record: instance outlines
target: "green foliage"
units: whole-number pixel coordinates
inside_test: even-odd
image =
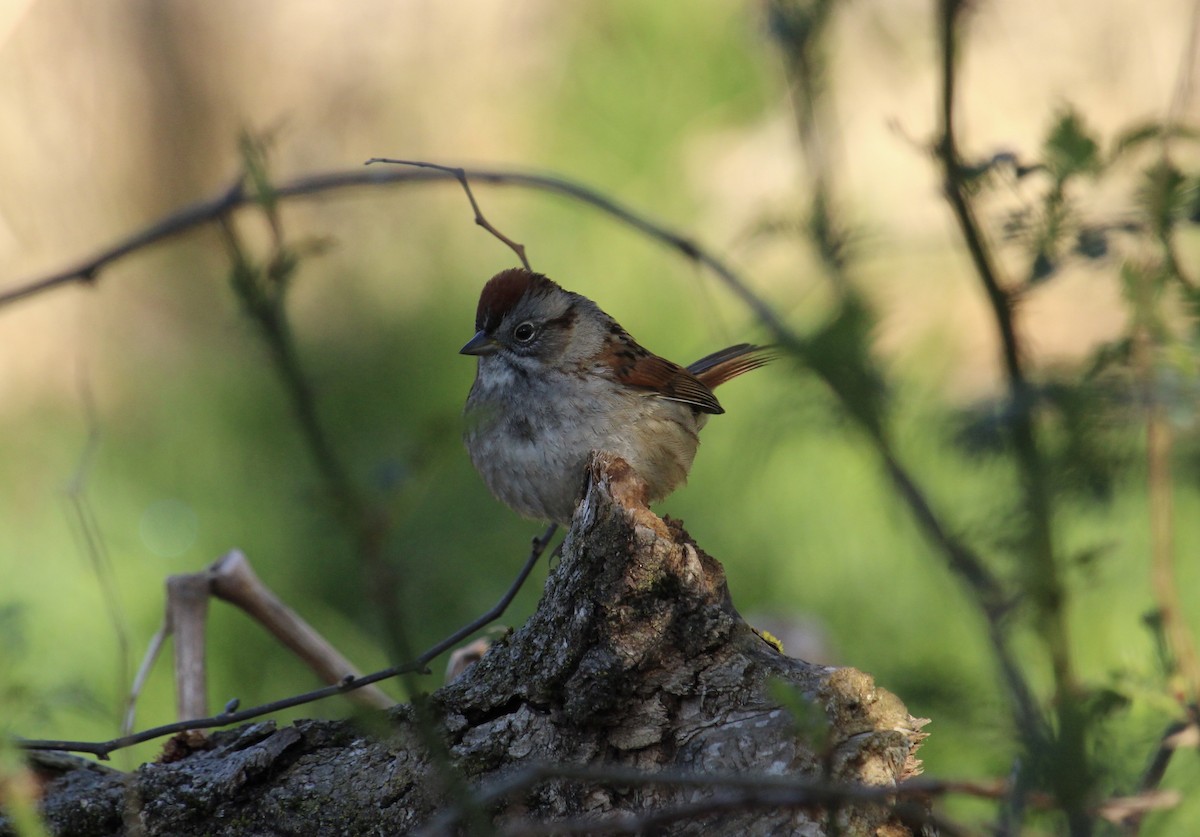
[[[1051,176],[1056,187],[1060,188],[1072,178],[1080,175],[1100,173],[1101,167],[1100,146],[1074,108],[1067,108],[1058,115],[1043,145],[1042,151],[1044,168]]]
[[[959,439],[969,451],[1004,457],[1012,453],[1010,427],[1018,410],[1033,410],[1042,442],[1041,453],[1053,504],[1083,500],[1110,503],[1140,470],[1146,454],[1136,442],[1137,427],[1155,419],[1158,404],[1171,404],[1177,415],[1195,415],[1198,404],[1191,283],[1179,261],[1175,236],[1180,225],[1189,223],[1196,174],[1183,171],[1166,151],[1170,137],[1191,137],[1191,132],[1155,125],[1138,125],[1118,135],[1108,156],[1076,110],[1068,109],[1056,117],[1036,164],[1022,166],[1021,183],[1029,184],[1025,174],[1043,171],[1050,177],[1028,205],[1009,214],[1002,224],[1006,239],[1024,249],[1031,259],[1023,293],[1028,294],[1075,259],[1108,265],[1110,281],[1120,288],[1128,316],[1125,333],[1100,345],[1079,366],[1041,374],[1030,404],[1018,406],[1003,400],[967,412]],[[1034,786],[1052,789],[1074,833],[1085,827],[1087,801],[1132,778],[1120,760],[1090,758],[1085,766],[1078,754],[1096,751],[1111,740],[1146,693],[1132,693],[1125,684],[1103,677],[1078,682],[1071,697],[1058,694],[1056,731],[1028,750],[1028,778]],[[1127,188],[1127,205],[1108,219],[1089,215],[1081,181],[1123,177],[1118,165],[1148,150],[1156,150]],[[1073,598],[1084,579],[1095,580],[1103,564],[1119,558],[1114,542],[1098,539],[1067,554],[1065,569],[1084,571],[1066,589]],[[1163,631],[1155,630],[1157,690],[1169,693],[1181,651]],[[995,182],[978,184],[976,194],[984,198]],[[1066,598],[1052,606],[1066,611],[1073,603]],[[1179,387],[1180,373],[1192,383]],[[1172,357],[1183,365],[1172,373]]]
[[[994,396],[964,407],[935,372],[944,350],[936,345],[903,360],[879,360],[878,324],[891,314],[855,275],[870,253],[856,241],[825,182],[782,235],[804,235],[833,290],[826,303],[793,288],[775,289],[780,309],[794,308],[795,357],[721,391],[729,413],[710,425],[688,489],[665,504],[725,566],[740,610],[816,614],[828,628],[837,661],[863,667],[934,723],[922,755],[934,777],[1003,777],[1020,761],[1022,783],[1086,802],[1133,791],[1157,736],[1180,712],[1167,687],[1177,666],[1148,583],[1144,432],[1147,403],[1162,404],[1175,423],[1177,555],[1200,551],[1197,415],[1200,302],[1190,230],[1200,221],[1200,175],[1190,151],[1197,132],[1162,122],[1134,124],[1106,140],[1069,106],[1051,117],[1040,148],[959,162],[969,195],[982,202],[1016,193],[1018,209],[986,218],[1020,269],[1010,291],[1016,312],[1072,269],[1121,292],[1125,326],[1081,360],[1034,368],[1022,403]],[[118,404],[98,422],[102,443],[88,481],[139,646],[159,624],[165,575],[199,569],[234,544],[246,550],[266,581],[364,669],[382,668],[396,653],[386,640],[399,613],[406,644],[424,648],[490,606],[512,578],[535,529],[490,500],[458,444],[459,412],[471,370],[454,352],[469,335],[474,293],[500,247],[472,229],[459,238],[465,208],[456,192],[450,214],[396,221],[392,208],[410,199],[423,216],[429,192],[396,200],[369,221],[396,231],[389,248],[357,251],[364,232],[329,213],[315,221],[289,218],[275,191],[267,146],[248,137],[242,140],[243,187],[258,203],[225,232],[226,258],[172,256],[171,271],[196,281],[97,346]],[[694,198],[679,184],[684,141],[698,124],[739,127],[758,119],[784,92],[772,61],[739,10],[700,5],[683,17],[665,3],[624,2],[588,6],[568,35],[570,57],[538,123],[545,165],[603,185],[615,198],[685,217]],[[96,626],[100,595],[63,528],[57,485],[75,469],[79,443],[91,430],[71,401],[47,403],[0,428],[15,444],[0,468],[7,605],[0,609],[0,710],[12,730],[30,736],[110,738],[123,684],[113,683],[114,640]],[[1029,558],[1012,429],[1031,418],[1050,495],[1078,688],[1043,751],[1024,752],[978,604],[949,571],[881,468],[877,445],[883,442],[920,482],[945,528],[980,553],[1013,593],[1005,621],[1021,670],[1048,718],[1057,706],[1044,648],[1035,641],[1019,565]],[[480,196],[492,221],[529,246],[534,266],[565,265],[595,286],[580,286],[656,349],[673,356],[710,343],[703,305],[699,283],[655,249],[557,202],[532,210],[491,193]],[[214,606],[210,646],[214,703],[236,696],[247,706],[313,687],[311,676],[238,615]],[[804,114],[817,128],[834,66],[828,42],[840,3],[770,3],[767,24],[805,74]],[[142,532],[147,509],[168,497],[195,511],[196,540],[178,554],[160,555]],[[368,567],[346,498],[387,518],[376,565]],[[170,719],[170,679],[160,667],[143,697],[140,726]],[[776,683],[773,693],[815,743],[824,733],[812,704]],[[1147,829],[1186,834],[1200,819],[1193,807],[1153,816]],[[1194,752],[1179,752],[1167,785],[1188,789],[1197,772]],[[1177,569],[1184,603],[1200,600],[1200,561]],[[536,601],[542,577],[537,573],[504,621],[518,625]],[[281,715],[344,714],[347,707],[330,701]],[[933,273],[920,279],[938,295],[959,277]],[[329,233],[336,226],[341,252],[304,244]],[[1096,189],[1116,186],[1117,208],[1093,200]],[[991,806],[969,808],[974,821],[994,821]],[[350,493],[330,502],[330,475]],[[1081,750],[1090,756],[1086,770],[1070,760]],[[152,758],[151,744],[129,758]]]

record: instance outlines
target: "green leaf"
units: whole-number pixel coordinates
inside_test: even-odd
[[[1140,182],[1135,194],[1135,202],[1146,217],[1151,231],[1160,238],[1168,235],[1176,220],[1187,217],[1190,211],[1188,181],[1180,170],[1166,159],[1158,159],[1143,170]]]
[[[1074,175],[1097,173],[1101,168],[1099,146],[1076,111],[1069,107],[1062,111],[1044,143],[1043,154],[1046,166],[1057,182],[1062,183]]]

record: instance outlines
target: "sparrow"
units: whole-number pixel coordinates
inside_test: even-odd
[[[699,444],[698,434],[710,416],[724,412],[713,391],[716,387],[773,359],[770,348],[742,343],[708,355],[684,368],[647,350],[588,297],[565,290],[544,275],[519,267],[497,273],[483,287],[477,308],[474,335],[459,352],[477,357],[477,372],[466,402],[464,441],[474,466],[493,495],[523,516],[568,526],[586,487],[586,467],[592,453],[602,451],[622,457],[647,485],[647,503],[660,501],[685,482]]]

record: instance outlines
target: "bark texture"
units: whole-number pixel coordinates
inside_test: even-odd
[[[528,622],[417,709],[406,705],[392,710],[386,730],[370,731],[350,723],[306,721],[278,730],[270,721],[215,734],[207,747],[170,762],[146,764],[132,773],[61,767],[49,776],[43,810],[52,833],[84,837],[130,833],[166,835],[457,834],[474,826],[521,833],[535,823],[567,831],[586,822],[631,834],[910,834],[886,804],[833,802],[832,784],[887,788],[920,771],[914,753],[924,734],[900,701],[855,669],[818,666],[784,656],[742,621],[730,601],[721,565],[698,548],[679,524],[657,518],[643,503],[643,485],[621,460],[598,457],[591,482],[536,612]],[[813,783],[807,795],[771,783],[789,777]],[[643,782],[634,772],[658,773],[660,780]],[[695,778],[731,777],[729,784]],[[0,836],[13,833],[0,818]]]

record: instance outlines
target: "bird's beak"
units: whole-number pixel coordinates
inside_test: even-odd
[[[484,356],[494,354],[498,351],[499,347],[498,343],[489,335],[484,331],[480,330],[460,350],[459,354],[468,355]]]

